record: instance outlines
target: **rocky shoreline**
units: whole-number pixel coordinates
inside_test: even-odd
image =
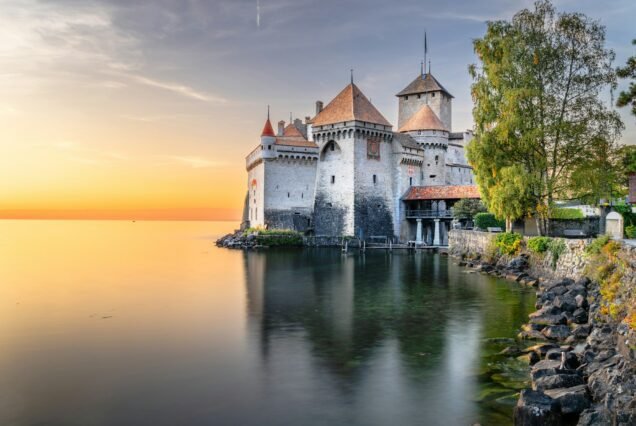
[[[232,233],[227,234],[215,241],[215,245],[218,247],[238,249],[252,249],[264,247],[259,245],[255,234],[244,235],[243,230],[237,230]]]
[[[528,275],[529,260],[526,254],[507,260],[501,259],[495,264],[476,259],[460,258],[459,264],[479,271],[519,282],[537,288],[536,312],[530,315],[528,323],[523,325],[515,345],[505,348],[502,354],[522,358],[529,363],[532,389],[522,390],[514,412],[515,425],[622,425],[636,425],[636,335],[626,324],[614,322],[599,310],[600,293],[598,285],[586,278],[577,279],[545,279]]]

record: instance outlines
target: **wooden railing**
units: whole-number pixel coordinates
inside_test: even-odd
[[[422,218],[452,218],[452,210],[429,210],[411,209],[407,209],[406,212],[406,217],[409,218],[421,219]]]

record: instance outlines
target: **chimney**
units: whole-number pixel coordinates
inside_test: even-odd
[[[305,125],[309,124],[309,122],[311,119],[311,117],[309,116],[305,116]]]
[[[317,115],[322,111],[323,107],[323,102],[321,101],[316,101],[316,115]]]
[[[303,124],[301,119],[295,118],[293,122],[294,126],[298,128],[299,129],[301,128]]]
[[[280,120],[278,123],[278,136],[283,136],[285,126],[285,122],[284,120]]]

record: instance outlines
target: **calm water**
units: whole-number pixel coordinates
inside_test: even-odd
[[[416,255],[375,253],[344,255],[335,250],[276,251],[247,253],[214,248],[213,237],[233,228],[234,224],[196,222],[0,221],[0,425],[387,425],[493,425],[510,423],[515,390],[526,383],[522,362],[494,356],[506,344],[495,338],[512,337],[534,305],[534,294],[514,284],[465,271],[448,258],[429,254]]]

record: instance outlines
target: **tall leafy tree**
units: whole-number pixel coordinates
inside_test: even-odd
[[[585,179],[581,179],[582,166],[598,149],[599,140],[603,140],[607,149],[614,150],[623,125],[617,113],[609,109],[598,97],[603,89],[616,86],[616,74],[611,64],[615,53],[605,47],[605,29],[597,22],[580,13],[558,13],[548,0],[536,2],[534,10],[523,9],[509,21],[489,22],[485,36],[474,41],[474,49],[481,63],[468,67],[473,80],[472,91],[474,102],[475,137],[467,149],[468,158],[475,171],[476,179],[485,202],[491,211],[495,209],[495,201],[502,198],[497,191],[508,191],[511,182],[520,183],[509,175],[513,172],[522,173],[524,190],[520,192],[525,199],[518,204],[498,203],[499,216],[512,218],[518,215],[521,207],[524,214],[536,214],[540,233],[548,233],[550,210],[555,199],[569,199],[573,197],[573,173],[579,173],[577,190],[584,190]]]
[[[631,105],[632,109],[631,110],[633,115],[636,115],[636,56],[631,56],[627,61],[626,65],[617,69],[617,73],[620,78],[633,80],[630,83],[628,90],[620,92],[617,102],[617,106],[620,107]],[[636,46],[636,39],[632,40],[632,44]]]

